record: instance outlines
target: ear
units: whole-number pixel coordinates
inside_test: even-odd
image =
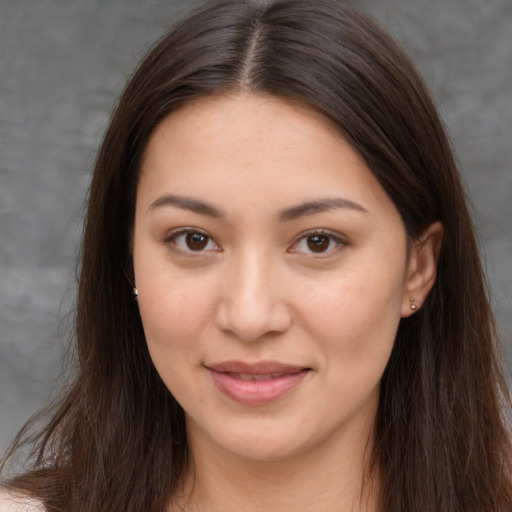
[[[441,222],[435,222],[428,227],[420,237],[413,242],[410,252],[404,289],[404,294],[401,309],[401,317],[404,318],[408,317],[418,310],[424,302],[428,294],[434,285],[437,273],[437,266],[443,238],[443,227]]]

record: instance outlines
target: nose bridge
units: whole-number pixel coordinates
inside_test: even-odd
[[[235,256],[228,267],[223,296],[219,308],[219,326],[224,330],[230,331],[242,340],[247,341],[255,340],[268,333],[283,332],[289,326],[290,315],[284,300],[283,291],[279,284],[279,273],[278,264],[270,253],[262,248],[248,247]]]

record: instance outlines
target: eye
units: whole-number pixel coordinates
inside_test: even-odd
[[[210,236],[203,232],[196,230],[186,229],[188,230],[182,230],[172,233],[166,240],[173,250],[177,250],[189,253],[193,252],[198,253],[209,251],[219,251],[220,247],[216,244]]]
[[[298,239],[298,241],[294,243],[290,250],[292,252],[297,252],[316,255],[314,254],[322,255],[332,253],[337,250],[346,245],[346,243],[337,236],[330,232],[322,231],[318,232],[312,232],[305,235]]]

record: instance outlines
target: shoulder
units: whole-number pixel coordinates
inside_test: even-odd
[[[44,512],[45,508],[39,500],[15,493],[4,489],[0,489],[0,512]]]

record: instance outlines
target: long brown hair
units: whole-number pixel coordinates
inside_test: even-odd
[[[280,0],[267,3],[234,0],[217,3],[182,22],[152,49],[128,84],[112,116],[98,155],[91,186],[83,243],[77,307],[77,376],[48,414],[48,421],[32,437],[22,430],[9,454],[29,443],[32,447],[33,465],[7,485],[41,498],[50,511],[162,512],[178,488],[187,467],[188,451],[183,411],[159,378],[147,350],[138,310],[131,297],[131,236],[139,162],[153,129],[170,113],[202,96],[227,91],[245,91],[308,104],[334,122],[343,137],[360,153],[400,212],[410,238],[418,237],[429,224],[438,220],[444,224],[444,238],[436,283],[423,307],[412,317],[402,320],[390,360],[382,379],[373,462],[381,483],[380,509],[384,512],[503,512],[512,510],[511,447],[504,415],[510,403],[497,358],[496,334],[475,237],[462,186],[442,124],[419,74],[401,49],[370,19],[337,0]]]

